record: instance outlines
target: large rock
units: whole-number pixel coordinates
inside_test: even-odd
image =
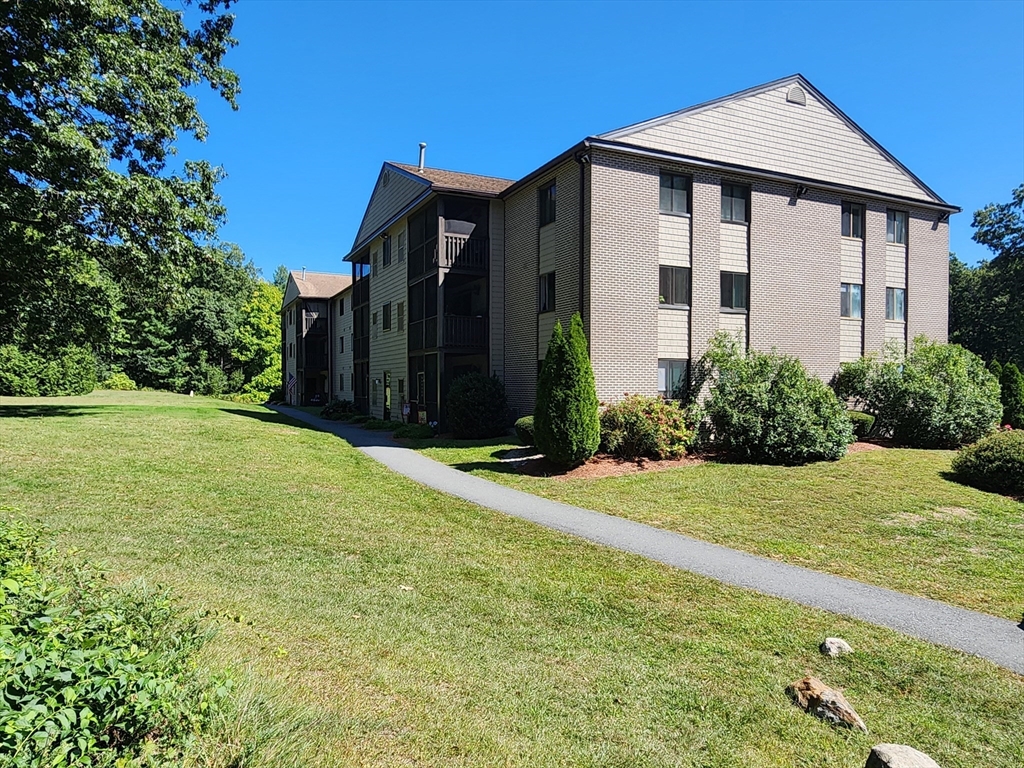
[[[941,768],[934,760],[925,754],[909,746],[894,744],[880,744],[873,747],[864,768]]]
[[[853,649],[844,639],[836,637],[829,637],[824,640],[819,647],[821,652],[825,655],[833,658],[852,653]]]
[[[867,727],[840,691],[830,688],[817,678],[806,676],[787,687],[786,691],[793,699],[795,703],[806,711],[834,725],[856,729],[867,733]]]

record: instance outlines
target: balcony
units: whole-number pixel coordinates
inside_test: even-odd
[[[301,356],[299,368],[308,372],[313,371],[322,371],[328,369],[328,358],[326,354],[315,352],[307,352]]]
[[[445,315],[444,320],[444,330],[442,344],[445,349],[486,350],[488,346],[488,322],[486,317],[468,317]]]
[[[487,272],[489,258],[489,240],[485,238],[473,237],[468,235],[452,234],[444,234],[443,250],[440,266],[446,269],[454,269],[477,272]]]

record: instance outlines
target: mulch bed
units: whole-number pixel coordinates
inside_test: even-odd
[[[703,459],[695,456],[686,456],[678,459],[656,460],[645,459],[627,460],[604,454],[598,454],[582,465],[569,470],[554,465],[541,455],[536,453],[535,447],[507,450],[500,460],[519,474],[542,477],[551,477],[564,480],[585,479],[596,479],[656,471],[696,465],[703,463]]]

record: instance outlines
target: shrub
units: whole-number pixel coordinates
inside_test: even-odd
[[[113,373],[99,385],[99,388],[105,390],[128,391],[132,391],[137,389],[136,383],[126,374],[122,372]]]
[[[935,343],[921,337],[915,339],[908,354],[904,356],[889,346],[883,359],[865,358],[858,364],[867,369],[864,393],[865,410],[876,416],[875,432],[890,437],[899,444],[924,448],[954,448],[978,440],[994,428],[1002,412],[999,384],[978,356],[958,345]]]
[[[537,448],[554,464],[568,467],[581,464],[595,454],[600,444],[600,423],[595,384],[581,317],[577,312],[572,316],[568,337],[563,333],[560,322],[556,322],[541,369],[537,390],[537,400],[534,418],[534,432]]]
[[[393,437],[397,438],[414,439],[428,439],[434,436],[433,428],[426,424],[403,424],[394,431]]]
[[[735,460],[785,464],[797,464],[822,460],[836,460],[845,454],[847,446],[854,438],[852,425],[844,407],[830,388],[817,378],[807,374],[798,359],[775,352],[762,353],[753,350],[741,355],[735,337],[721,332],[714,337],[707,353],[699,364],[711,381],[709,395],[704,405],[714,449]]]
[[[531,446],[535,444],[534,424],[534,415],[530,415],[519,418],[515,423],[515,430],[517,437],[522,444],[527,446]]]
[[[865,439],[871,432],[875,422],[875,417],[871,414],[860,411],[848,411],[847,414],[852,424],[855,437],[859,440]]]
[[[984,490],[1011,495],[1024,495],[1024,431],[1011,429],[999,431],[961,449],[953,459],[952,469],[957,479],[964,483]]]
[[[349,423],[360,425],[375,419],[373,417],[366,414],[357,414],[350,419]]]
[[[59,350],[51,357],[34,352],[22,350],[13,345],[2,345],[0,349],[0,395],[17,396],[63,396],[88,394],[94,390],[96,385],[96,361],[91,351],[85,348],[72,346]]]
[[[507,399],[503,383],[496,377],[489,377],[479,373],[471,373],[457,377],[451,384],[447,397],[447,407],[448,426],[455,437],[462,439],[477,439],[499,436],[506,432],[509,424]]]
[[[207,723],[231,684],[201,676],[195,658],[210,635],[196,621],[179,611],[165,592],[109,585],[98,571],[84,563],[59,556],[43,545],[38,531],[18,521],[0,520],[0,660],[4,669],[3,694],[0,698],[0,754],[7,755],[2,764],[22,768],[49,766],[170,765],[180,764],[181,753]]]
[[[1001,403],[1003,407],[1002,424],[1011,426],[1015,429],[1024,429],[1024,378],[1015,363],[1009,363],[1001,370]]]
[[[356,413],[355,405],[352,401],[344,399],[335,399],[323,407],[320,412],[319,417],[330,420],[340,420],[342,416]]]
[[[989,372],[993,374],[997,379],[1001,379],[1003,367],[997,359],[993,358],[988,365]]]
[[[392,431],[402,426],[401,422],[389,420],[384,420],[373,418],[367,420],[360,423],[364,429],[376,431]]]
[[[646,458],[659,459],[677,458],[684,455],[694,435],[694,431],[687,426],[685,412],[676,401],[666,401],[659,397],[650,397],[639,395],[630,395],[620,402],[608,406],[601,414],[601,447],[607,453],[626,459]]]

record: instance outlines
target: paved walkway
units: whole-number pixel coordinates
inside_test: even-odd
[[[500,512],[523,519],[606,546],[636,554],[729,584],[854,618],[976,655],[1024,675],[1024,621],[1019,627],[1011,621],[788,564],[709,543],[655,527],[541,498],[459,471],[395,443],[388,437],[341,423],[328,421],[295,409],[278,407],[279,412],[338,436],[391,469],[426,486]]]

